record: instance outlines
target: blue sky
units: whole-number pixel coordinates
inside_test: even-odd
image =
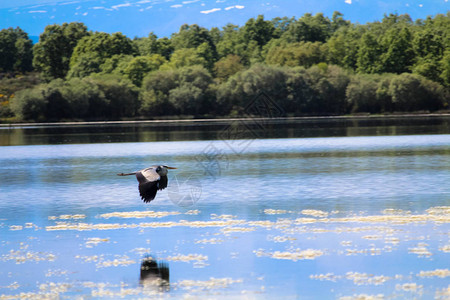
[[[177,32],[180,26],[186,23],[191,24],[195,23],[208,28],[215,26],[221,27],[229,23],[242,25],[250,18],[262,14],[268,19],[279,16],[300,17],[305,13],[313,13],[322,12],[330,18],[334,10],[344,14],[344,18],[353,22],[363,23],[380,20],[384,13],[409,13],[413,19],[422,18],[439,13],[447,13],[450,8],[450,0],[283,0],[279,1],[235,0],[216,0],[212,1],[198,0],[14,0],[0,0],[0,29],[19,26],[31,36],[38,36],[48,24],[79,21],[86,24],[90,30],[112,33],[120,31],[131,38],[138,36],[147,36],[149,32],[153,31],[159,36],[169,36],[172,32]]]

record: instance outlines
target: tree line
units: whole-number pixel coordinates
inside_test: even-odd
[[[413,21],[408,15],[388,14],[382,20],[361,25],[344,19],[341,13],[335,12],[331,19],[321,14],[306,14],[299,18],[276,18],[266,21],[262,15],[250,19],[242,26],[229,24],[220,29],[215,27],[209,29],[196,25],[184,25],[169,37],[158,38],[153,32],[147,37],[131,39],[121,33],[92,32],[81,22],[48,25],[39,38],[39,42],[33,45],[27,34],[18,27],[0,30],[0,118],[5,120],[55,121],[66,120],[104,120],[150,118],[173,116],[215,117],[241,115],[247,103],[263,91],[281,106],[288,116],[309,115],[339,115],[351,113],[379,113],[448,110],[450,95],[450,12]]]

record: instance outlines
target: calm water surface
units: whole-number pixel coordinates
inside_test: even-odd
[[[2,128],[0,132],[0,244],[0,298],[29,297],[94,298],[118,298],[173,297],[226,298],[351,299],[366,296],[396,299],[448,299],[450,270],[450,140],[449,117],[376,120],[326,119],[258,123],[148,124],[98,126]],[[170,171],[168,189],[158,193],[156,200],[147,205],[140,201],[135,178],[115,176],[120,172],[130,172],[161,162],[179,169]],[[141,262],[149,255],[169,266],[170,285],[140,282]]]

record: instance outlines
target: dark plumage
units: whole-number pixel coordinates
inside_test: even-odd
[[[142,200],[146,203],[152,201],[155,197],[158,190],[166,189],[168,182],[167,174],[169,169],[176,169],[176,168],[163,165],[159,166],[152,166],[148,168],[135,172],[131,173],[122,173],[116,174],[120,176],[135,175],[139,183],[139,192]]]

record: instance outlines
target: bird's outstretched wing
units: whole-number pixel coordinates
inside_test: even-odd
[[[155,197],[157,192],[157,182],[147,182],[143,183],[139,183],[139,192],[142,200],[147,203],[148,202],[152,201]]]
[[[158,190],[162,190],[166,188],[168,184],[168,180],[167,176],[160,176],[160,179],[158,183]]]
[[[139,183],[139,192],[142,200],[147,203],[151,201],[155,198],[158,188],[160,184],[160,176],[153,167],[148,168],[136,173],[136,177]]]

